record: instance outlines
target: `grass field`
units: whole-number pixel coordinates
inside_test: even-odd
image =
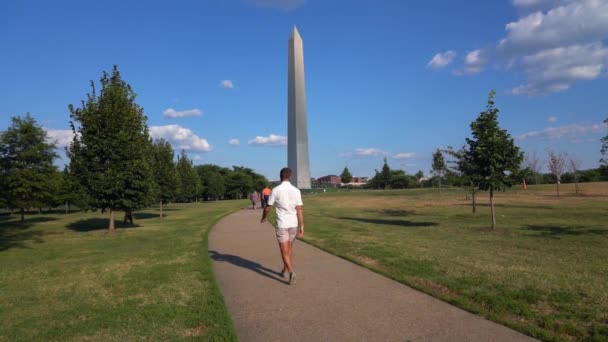
[[[608,183],[582,184],[583,195],[574,195],[573,185],[562,185],[562,199],[556,199],[554,186],[531,186],[525,191],[511,191],[497,194],[497,230],[491,231],[487,194],[480,194],[478,212],[472,215],[469,203],[459,189],[444,190],[440,195],[436,189],[421,189],[393,191],[360,191],[310,194],[305,197],[306,219],[306,241],[444,300],[541,339],[548,340],[585,340],[608,341]]]
[[[247,204],[239,200],[185,205],[173,205],[166,209],[167,217],[161,221],[156,210],[152,210],[136,213],[136,223],[140,227],[128,228],[120,225],[115,234],[107,235],[107,215],[77,213],[66,215],[59,214],[27,216],[25,224],[17,223],[18,217],[0,216],[0,341],[117,341],[150,340],[162,341],[187,339],[206,340],[236,340],[235,332],[212,274],[211,263],[207,253],[207,232],[220,217]]]

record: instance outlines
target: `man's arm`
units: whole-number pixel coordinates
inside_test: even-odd
[[[260,222],[262,223],[266,222],[267,216],[268,216],[270,212],[272,207],[271,205],[268,205],[264,208],[262,217]]]
[[[300,205],[296,206],[297,215],[299,226],[298,233],[298,237],[302,237],[304,234],[304,222],[303,205]]]

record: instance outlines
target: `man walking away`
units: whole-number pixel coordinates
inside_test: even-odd
[[[271,189],[270,189],[267,184],[262,191],[262,207],[265,208],[268,204],[269,197],[271,193]]]
[[[293,242],[296,236],[296,231],[298,237],[302,237],[304,233],[303,204],[300,191],[290,183],[290,179],[292,171],[288,168],[283,168],[280,172],[281,184],[273,189],[270,195],[266,206],[263,211],[261,222],[264,223],[273,205],[276,207],[276,235],[284,265],[282,273],[285,278],[289,277],[289,284],[292,285],[296,283],[296,274],[293,269],[292,260]]]
[[[255,210],[256,208],[257,203],[259,200],[259,196],[258,192],[254,190],[255,191],[251,194],[250,199],[252,203],[252,209]]]

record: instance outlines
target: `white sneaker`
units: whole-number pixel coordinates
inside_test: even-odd
[[[294,285],[296,282],[296,274],[295,272],[291,272],[290,275],[289,281],[289,285]]]

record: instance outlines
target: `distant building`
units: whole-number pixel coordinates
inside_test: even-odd
[[[335,188],[339,187],[343,185],[356,186],[361,186],[367,183],[370,177],[353,177],[351,183],[345,184],[341,183],[341,177],[336,175],[329,175],[322,177],[318,178],[312,181],[313,187],[318,188]]]

